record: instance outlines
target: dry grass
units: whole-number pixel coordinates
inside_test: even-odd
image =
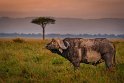
[[[13,42],[13,39],[0,39],[0,83],[25,83],[29,82],[36,83],[78,83],[123,83],[124,81],[124,70],[123,72],[124,66],[124,41],[119,39],[113,40],[112,40],[116,45],[116,51],[117,49],[116,58],[117,64],[116,71],[114,72],[108,72],[105,70],[105,66],[104,63],[101,64],[96,67],[91,65],[85,64],[81,64],[81,65],[80,69],[74,72],[74,70],[72,64],[67,60],[60,56],[56,54],[51,53],[50,51],[45,48],[45,46],[49,41],[49,39],[44,41],[43,41],[39,39],[23,39],[26,41],[21,43]]]

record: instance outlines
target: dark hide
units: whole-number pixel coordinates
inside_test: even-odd
[[[56,53],[64,57],[70,61],[74,66],[75,67],[79,67],[80,65],[80,63],[84,63],[89,64],[96,65],[100,63],[105,61],[106,66],[109,70],[110,69],[115,65],[115,48],[113,44],[108,40],[104,38],[89,39],[75,38],[65,38],[64,40],[58,39],[54,39],[48,44],[47,44],[46,48],[50,50],[51,52]],[[60,45],[65,45],[65,47],[64,47]]]

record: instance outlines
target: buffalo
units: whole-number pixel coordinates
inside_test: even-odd
[[[62,56],[67,59],[73,64],[74,68],[76,68],[80,67],[80,63],[84,63],[88,64],[95,65],[95,66],[100,63],[105,62],[106,68],[110,70],[115,66],[115,54],[116,52],[114,44],[107,39],[105,38],[99,38],[91,39],[75,38],[64,38],[66,39],[61,40],[63,39],[52,39],[52,41],[46,45],[46,48],[52,52],[52,53],[56,53]]]

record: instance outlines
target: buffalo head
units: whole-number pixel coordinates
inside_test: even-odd
[[[52,52],[55,53],[58,51],[61,53],[64,51],[62,50],[66,50],[68,48],[69,44],[66,40],[65,43],[63,40],[59,39],[52,39],[52,41],[46,45],[46,48]]]

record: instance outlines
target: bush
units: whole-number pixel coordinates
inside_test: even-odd
[[[25,41],[26,40],[19,38],[13,39],[14,42],[20,43],[24,43]]]

